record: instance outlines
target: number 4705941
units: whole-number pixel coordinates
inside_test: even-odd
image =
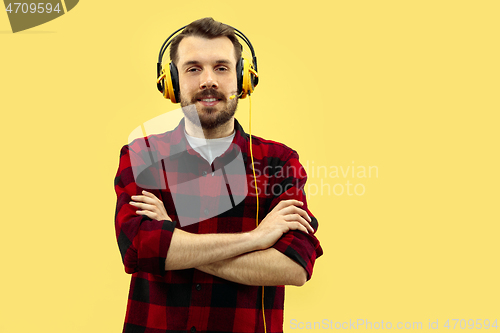
[[[9,13],[13,13],[11,12],[18,13],[20,9],[21,11],[19,12],[26,13],[50,13],[53,11],[58,13],[61,11],[59,6],[58,2],[54,8],[51,3],[40,3],[36,4],[31,2],[28,6],[28,3],[13,3],[15,7],[17,5],[14,12],[12,8],[12,3],[9,3],[5,10]]]

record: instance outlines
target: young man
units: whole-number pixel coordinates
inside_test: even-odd
[[[284,285],[303,285],[311,276],[315,260],[323,252],[314,234],[319,224],[307,207],[304,189],[306,176],[295,151],[279,143],[252,136],[253,168],[250,151],[250,139],[234,117],[238,101],[237,63],[241,56],[241,47],[232,28],[209,18],[193,22],[174,38],[170,51],[171,59],[177,68],[181,103],[185,117],[175,130],[132,142],[122,148],[115,186],[117,196],[116,233],[126,272],[132,275],[124,332],[265,332],[283,332]],[[234,167],[240,160],[242,168]]]

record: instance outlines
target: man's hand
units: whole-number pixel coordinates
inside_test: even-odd
[[[167,220],[171,221],[171,219],[168,215],[164,206],[163,202],[159,199],[153,194],[144,190],[141,192],[145,195],[135,195],[130,198],[134,201],[130,201],[130,204],[140,209],[135,212],[140,215],[145,215],[155,220]]]
[[[305,233],[314,233],[314,230],[310,224],[311,220],[306,211],[298,207],[303,205],[303,202],[291,199],[280,201],[274,208],[262,221],[257,228],[252,231],[258,243],[258,249],[266,249],[274,245],[275,243],[282,235],[290,230],[299,230]]]

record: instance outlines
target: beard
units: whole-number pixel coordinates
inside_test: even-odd
[[[238,98],[229,101],[224,95],[217,90],[213,89],[208,89],[200,92],[193,96],[191,100],[184,99],[181,92],[180,98],[181,100],[181,106],[184,114],[192,123],[205,129],[213,129],[227,123],[234,115],[236,111],[238,103]],[[207,97],[210,96],[219,100],[218,104],[222,103],[224,107],[218,112],[216,107],[204,106],[199,105],[197,108],[195,104],[199,100]]]

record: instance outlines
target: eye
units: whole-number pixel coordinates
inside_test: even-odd
[[[228,68],[224,66],[220,66],[215,69],[217,71],[227,71],[228,69]]]
[[[195,72],[199,70],[200,69],[196,67],[193,67],[189,68],[185,71],[190,72]]]

